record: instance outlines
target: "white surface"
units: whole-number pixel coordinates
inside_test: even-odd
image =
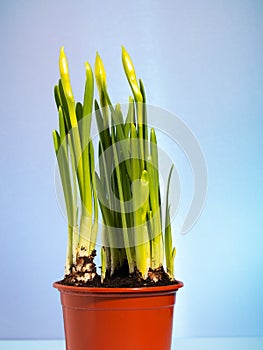
[[[171,350],[237,350],[263,350],[263,338],[178,338],[174,340]],[[0,350],[65,350],[65,344],[63,340],[58,340],[54,341],[0,341]]]

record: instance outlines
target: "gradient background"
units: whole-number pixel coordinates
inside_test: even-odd
[[[86,59],[93,63],[96,50],[101,53],[107,72],[113,102],[126,102],[129,91],[121,66],[120,46],[124,44],[132,56],[138,75],[143,78],[148,94],[148,102],[166,109],[182,117],[199,140],[207,161],[209,184],[206,206],[198,222],[186,236],[175,235],[178,254],[176,260],[177,278],[185,281],[185,288],[179,292],[174,324],[177,337],[205,336],[263,336],[263,284],[262,280],[263,254],[263,215],[262,122],[263,102],[262,96],[263,70],[263,2],[252,0],[211,1],[207,0],[143,1],[52,1],[8,0],[0,3],[0,22],[1,44],[0,67],[1,102],[0,106],[1,210],[0,339],[47,339],[63,337],[63,326],[58,294],[51,286],[52,282],[62,277],[66,247],[66,223],[57,205],[54,186],[54,173],[55,161],[51,132],[57,125],[57,116],[53,96],[53,86],[57,81],[59,47],[64,44],[69,61],[72,82],[77,100],[82,97],[85,76],[83,63]]]

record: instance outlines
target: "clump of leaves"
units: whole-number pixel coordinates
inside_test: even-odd
[[[53,131],[54,146],[56,152],[68,220],[68,240],[65,276],[71,276],[71,283],[84,284],[98,278],[94,261],[98,228],[99,206],[103,222],[102,229],[103,245],[101,249],[101,281],[117,272],[126,270],[127,275],[135,274],[143,280],[149,279],[157,283],[161,278],[164,264],[170,279],[174,280],[174,260],[176,251],[172,244],[169,202],[168,198],[172,167],[168,178],[165,208],[165,223],[162,222],[162,206],[160,194],[157,139],[154,128],[148,129],[146,95],[142,81],[137,79],[134,67],[128,52],[122,46],[122,61],[125,73],[133,95],[129,100],[127,113],[124,115],[120,104],[113,105],[109,96],[103,62],[97,53],[95,63],[95,77],[100,101],[94,100],[94,77],[90,64],[86,63],[86,79],[83,103],[75,102],[70,82],[67,60],[62,47],[59,60],[60,78],[54,90],[59,119],[59,131]],[[90,132],[93,111],[94,112],[99,134],[98,149],[99,172],[95,172],[94,147]]]

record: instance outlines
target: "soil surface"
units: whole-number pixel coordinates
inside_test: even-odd
[[[162,266],[155,270],[149,269],[148,275],[147,279],[143,279],[141,274],[138,270],[130,274],[128,269],[128,265],[126,262],[122,267],[115,271],[113,275],[107,274],[102,284],[101,281],[101,276],[95,272],[93,279],[86,282],[81,281],[80,277],[81,272],[77,272],[74,270],[62,280],[57,282],[64,285],[85,287],[104,288],[130,288],[162,286],[178,284],[178,281],[170,279],[169,275],[167,274]]]

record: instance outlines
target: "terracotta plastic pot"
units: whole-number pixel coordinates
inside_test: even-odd
[[[180,282],[179,284],[175,285],[160,287],[130,288],[91,288],[66,286],[56,283],[52,285],[60,291],[61,300],[63,311],[66,345],[66,350],[170,350],[172,334],[173,313],[176,295],[176,291],[184,285]]]

